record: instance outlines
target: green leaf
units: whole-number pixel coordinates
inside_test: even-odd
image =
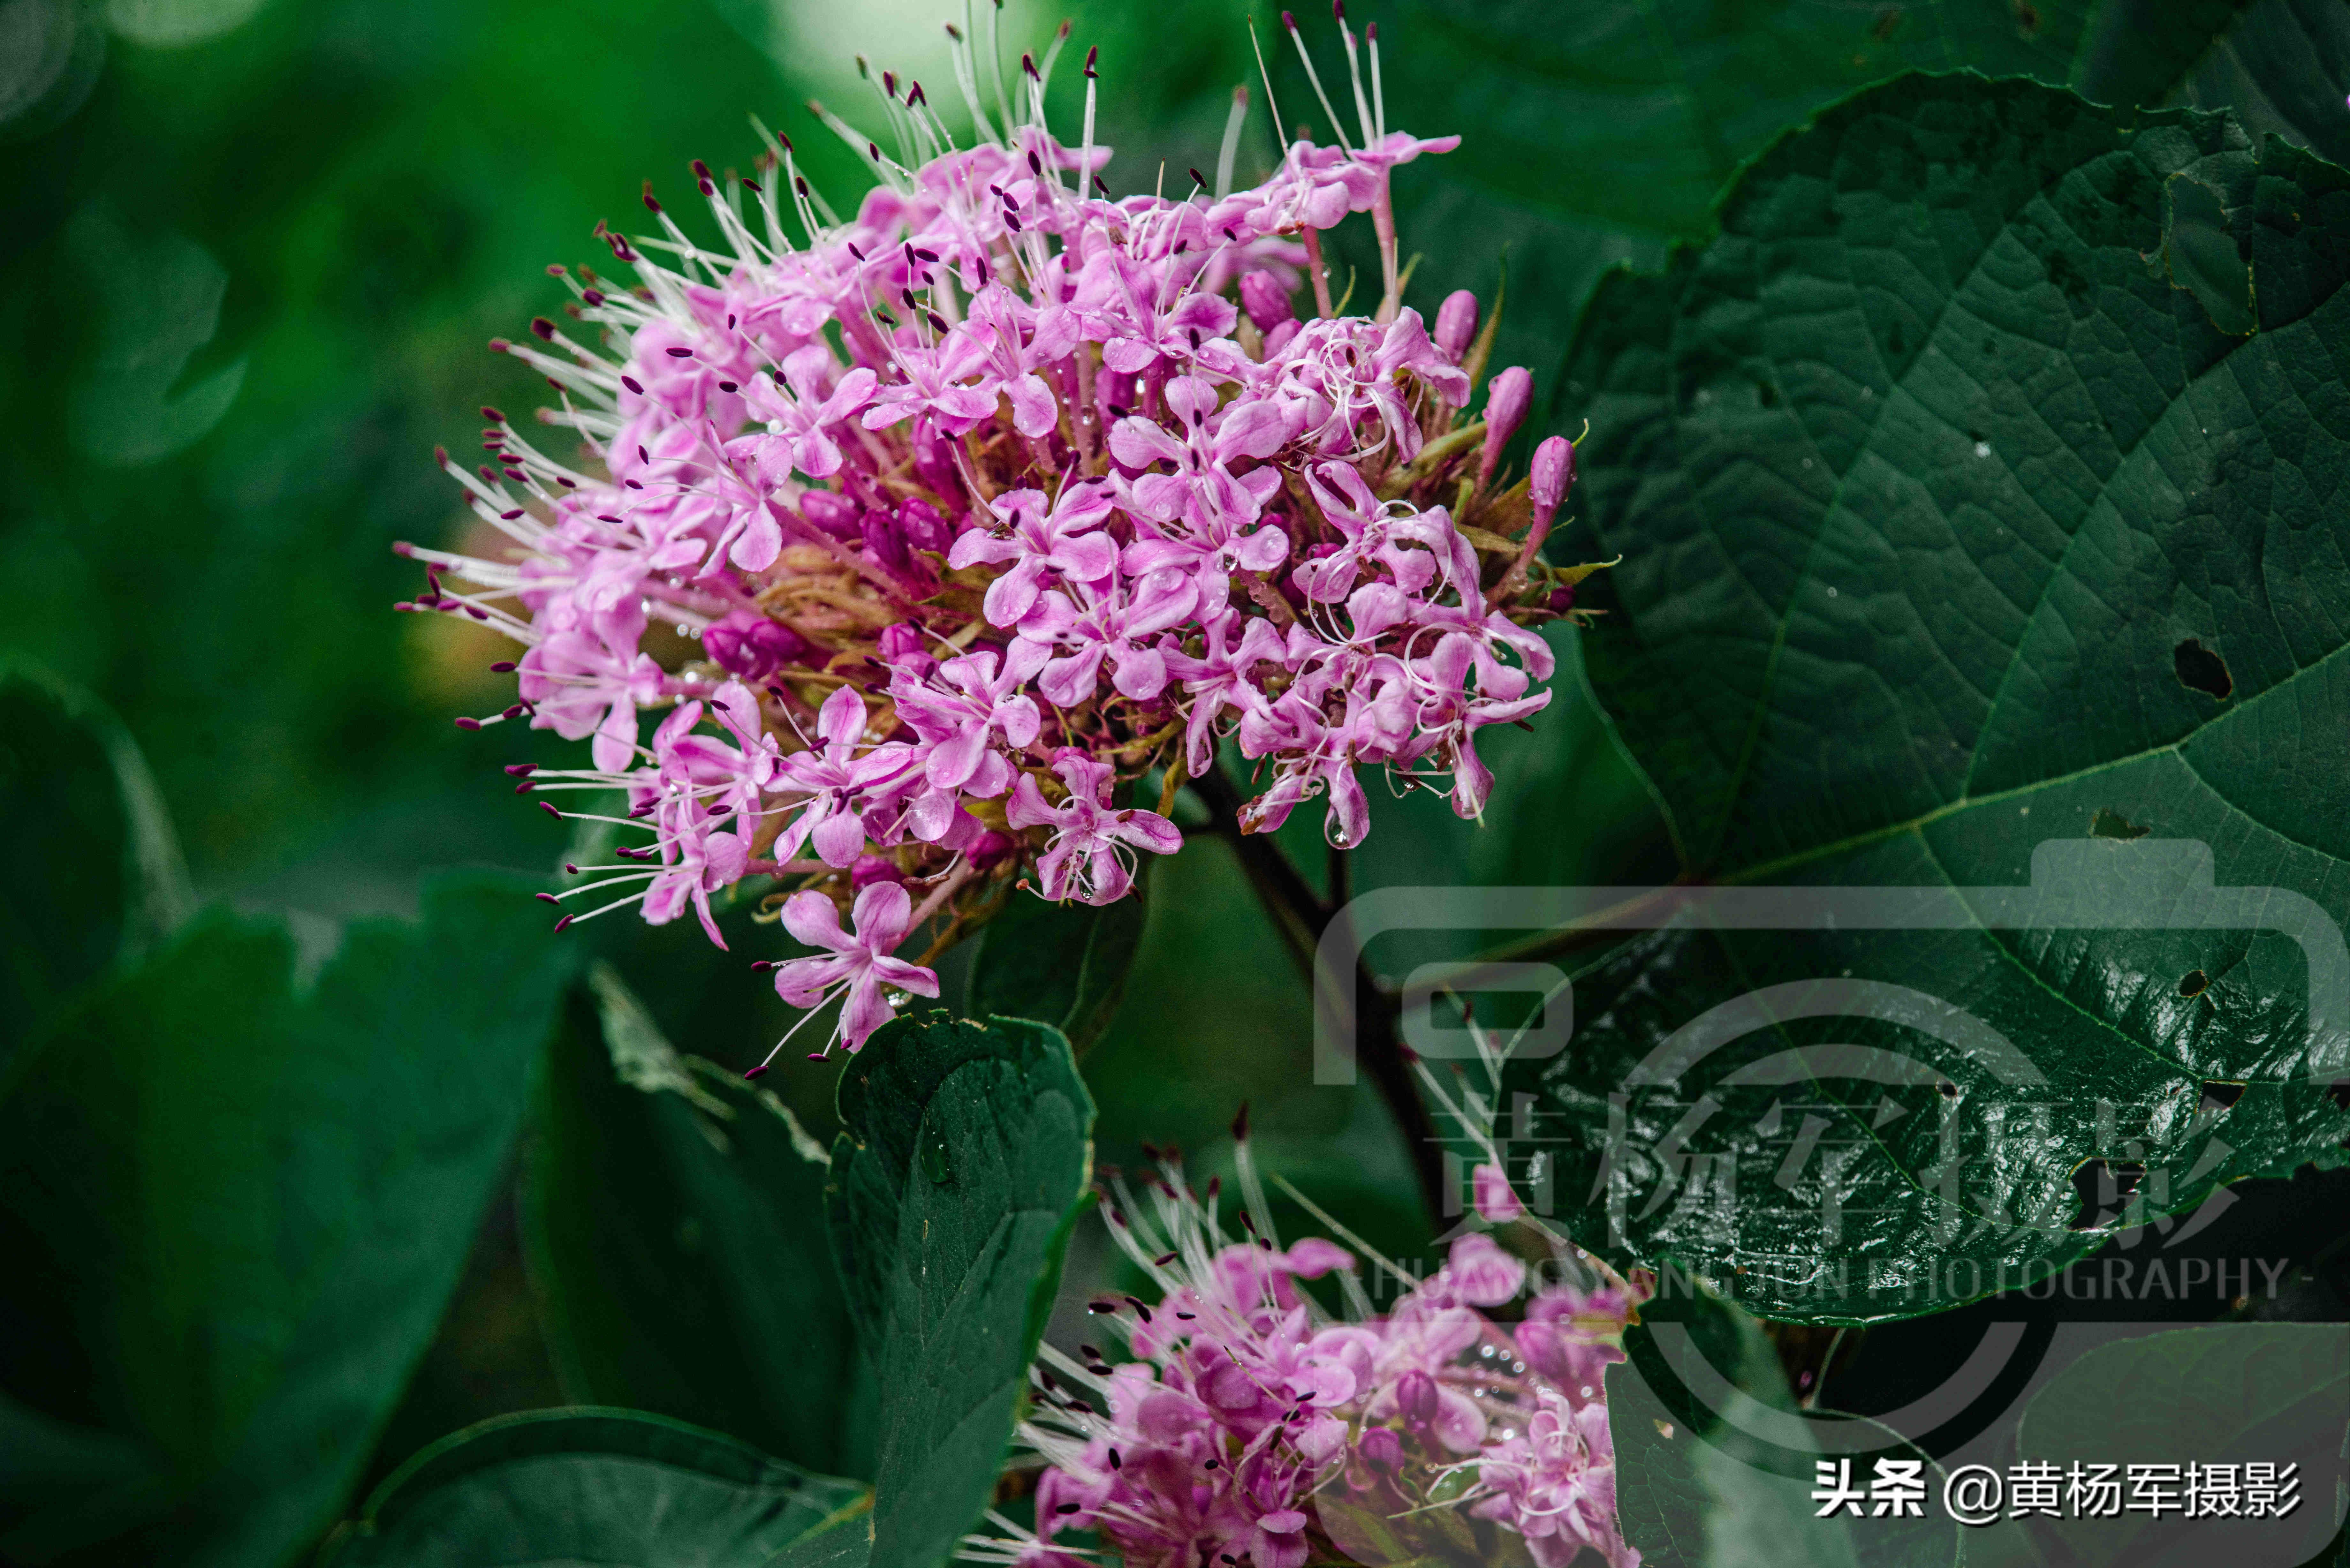
[[[133,961],[185,919],[193,906],[178,841],[140,750],[111,711],[88,692],[22,659],[0,654],[0,811],[19,827],[10,852],[11,870],[0,909],[0,1066],[52,1007],[120,962]]]
[[[593,1563],[642,1568],[731,1568],[775,1561],[806,1564],[862,1559],[869,1494],[858,1484],[801,1470],[728,1438],[662,1417],[630,1411],[587,1409],[533,1412],[484,1422],[419,1453],[382,1485],[328,1549],[332,1568],[383,1568],[411,1564],[452,1568],[519,1568]]]
[[[2159,1519],[2125,1508],[2117,1518],[2031,1519],[2046,1560],[2187,1565],[2236,1556],[2297,1564],[2318,1554],[2334,1534],[2339,1506],[2331,1480],[2340,1473],[2350,1421],[2350,1344],[2337,1325],[2226,1322],[2123,1339],[2090,1349],[2049,1379],[2023,1410],[2017,1438],[2017,1453],[2068,1469],[2071,1464],[2298,1464],[2303,1480],[2302,1504],[2283,1521]]]
[[[1412,295],[1425,315],[1452,287],[1475,287],[1490,306],[1500,255],[1506,250],[1510,296],[1493,364],[1527,363],[1547,374],[1600,274],[1616,263],[1657,265],[1672,242],[1709,234],[1718,195],[1744,162],[1839,98],[1910,69],[1972,69],[2074,87],[2103,102],[2240,107],[2261,116],[2256,125],[2350,160],[2350,125],[2340,110],[2350,74],[2350,16],[2328,0],[1941,0],[1936,5],[1852,5],[1844,0],[1665,0],[1640,6],[1559,7],[1541,0],[1411,0],[1381,30],[1390,52],[1386,91],[1393,119],[1424,134],[1463,133],[1460,150],[1398,175],[1398,222],[1405,250],[1426,253]]]
[[[1146,924],[1149,873],[1146,862],[1129,896],[1102,908],[1016,894],[982,931],[972,962],[965,1011],[973,1017],[1030,1018],[1056,1026],[1080,1054],[1102,1035],[1118,1010]]]
[[[2318,1090],[2350,1062],[2332,959],[2350,898],[2350,800],[2330,784],[2350,765],[2350,573],[2333,514],[2350,472],[2350,174],[2272,141],[2259,161],[2231,121],[2183,110],[2124,115],[2031,83],[1916,77],[1844,103],[1760,160],[1724,201],[1720,238],[1657,275],[1617,275],[1596,298],[1567,371],[1576,413],[1589,417],[1583,495],[1614,610],[1585,645],[1594,684],[1665,801],[1690,878],[1814,890],[1771,897],[1770,929],[1736,929],[1722,899],[1632,942],[1575,978],[1575,1048],[1516,1077],[1557,1116],[1560,1194],[1586,1243],[1686,1261],[1766,1315],[1836,1323],[1935,1311],[2075,1259],[2118,1226],[2187,1210],[2220,1182],[2339,1159],[2344,1116]],[[2213,192],[2257,286],[2258,331],[2233,336],[2162,265],[2168,196],[2181,175]],[[1915,888],[1864,910],[1841,891]]]
[[[1848,1460],[1856,1485],[1866,1490],[1878,1457],[1921,1460],[1925,1457],[1882,1424],[1837,1413],[1800,1410],[1790,1397],[1776,1353],[1754,1320],[1702,1287],[1673,1291],[1647,1303],[1626,1336],[1627,1360],[1607,1368],[1606,1384],[1621,1528],[1647,1568],[1771,1568],[1797,1562],[1826,1568],[1945,1568],[1960,1560],[1959,1531],[1939,1510],[1939,1478],[1929,1461],[1924,1518],[1821,1518],[1811,1497],[1820,1459]]]
[[[203,437],[225,413],[243,386],[247,363],[242,357],[179,389],[191,359],[214,337],[229,275],[207,251],[183,234],[167,233],[143,242],[131,235],[110,206],[99,201],[82,207],[68,228],[65,243],[75,268],[95,289],[99,327],[92,362],[70,391],[68,412],[72,444],[85,456],[109,465],[137,466],[156,462]]]
[[[34,1563],[109,1541],[123,1557],[158,1563],[267,1564],[282,1561],[330,1520],[442,1313],[504,1162],[568,961],[513,878],[469,877],[430,886],[421,924],[358,924],[312,985],[295,985],[295,945],[282,927],[213,914],[190,924],[140,966],[59,1015],[0,1085],[0,1555]]]
[[[629,1406],[715,1428],[808,1467],[843,1474],[869,1468],[869,1434],[853,1430],[871,1395],[856,1387],[858,1348],[820,1220],[827,1156],[775,1096],[702,1058],[679,1054],[608,963],[589,970],[590,995],[575,995],[553,1051],[524,1190],[532,1265],[550,1346],[567,1395],[579,1402]]]
[[[877,1568],[930,1568],[946,1558],[988,1501],[1025,1394],[1027,1372],[1051,1304],[1067,1241],[1090,1175],[1093,1108],[1064,1037],[1051,1026],[1015,1019],[976,1023],[939,1012],[894,1020],[875,1034],[843,1073],[838,1097],[844,1133],[835,1145],[827,1207],[833,1245],[861,1339],[876,1360],[880,1426],[872,1559]]]

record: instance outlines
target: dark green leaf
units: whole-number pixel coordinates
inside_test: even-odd
[[[1820,1568],[1946,1568],[1959,1560],[1958,1529],[1939,1509],[1939,1478],[1929,1462],[1925,1518],[1821,1518],[1811,1497],[1820,1459],[1845,1460],[1865,1491],[1877,1458],[1920,1459],[1924,1457],[1878,1423],[1833,1413],[1800,1410],[1790,1397],[1777,1355],[1752,1319],[1708,1291],[1677,1289],[1646,1304],[1626,1338],[1627,1360],[1607,1368],[1606,1383],[1621,1527],[1647,1568],[1771,1568],[1801,1562]]]
[[[2254,134],[2274,134],[2314,151],[2336,163],[2350,163],[2350,119],[2342,112],[2345,93],[2350,93],[2350,11],[2330,0],[2254,0],[2240,9],[2238,20],[2189,68],[2178,101],[2206,109],[2233,109]]]
[[[1577,979],[1575,1049],[1519,1076],[1563,1116],[1560,1189],[1586,1241],[1690,1261],[1768,1315],[1835,1322],[1933,1311],[2077,1257],[2117,1225],[2189,1207],[2219,1182],[2338,1158],[2344,1118],[2319,1090],[2350,1061],[2328,953],[2350,899],[2350,804],[2331,784],[2350,763],[2350,576],[2333,512],[2350,474],[2350,175],[2273,141],[2261,163],[2230,121],[2185,111],[2123,115],[2030,83],[1917,77],[1845,103],[1758,161],[1724,202],[1721,237],[1656,276],[1619,275],[1597,297],[1568,371],[1577,412],[1590,417],[1583,496],[1615,610],[1585,645],[1594,681],[1665,800],[1691,877],[1822,890],[1778,899],[1770,919],[1806,932],[1722,929],[1724,904],[1636,942]],[[2167,193],[2182,175],[2218,193],[2256,282],[2260,330],[2233,337],[2162,265]],[[1718,1005],[1702,1044],[1635,1072],[1651,1051]],[[1835,889],[1918,888],[1870,913],[1834,905]],[[2278,926],[2306,916],[2314,961]]]
[[[835,1145],[827,1206],[832,1240],[861,1339],[875,1358],[880,1411],[873,1561],[880,1568],[934,1568],[986,1506],[1007,1448],[1089,1170],[1093,1107],[1062,1035],[1049,1025],[1008,1019],[981,1024],[934,1012],[887,1023],[847,1065],[838,1093],[844,1133]]]
[[[1664,0],[1653,5],[1562,7],[1538,0],[1414,0],[1381,28],[1390,50],[1387,87],[1391,119],[1422,134],[1463,133],[1461,149],[1397,177],[1399,224],[1406,249],[1426,253],[1412,294],[1424,313],[1451,287],[1473,286],[1491,303],[1499,254],[1507,250],[1510,299],[1494,364],[1526,362],[1546,376],[1598,275],[1612,264],[1658,265],[1670,242],[1709,234],[1717,196],[1743,162],[1844,95],[1913,68],[1977,70],[2076,87],[2106,102],[2241,107],[2260,114],[2258,124],[2338,158],[2350,156],[2350,122],[2340,111],[2350,69],[2350,13],[2324,0],[2152,0],[2095,5],[2085,0],[1946,0],[1935,5],[1856,5],[1838,0]]]
[[[113,714],[88,693],[24,660],[0,656],[0,810],[16,826],[0,919],[0,1065],[50,1008],[120,961],[134,959],[186,917],[192,905],[176,837],[139,748]]]
[[[536,1412],[493,1420],[454,1435],[415,1457],[380,1487],[328,1551],[334,1568],[518,1568],[591,1563],[648,1568],[751,1568],[772,1560],[809,1565],[861,1560],[868,1492],[853,1482],[807,1473],[723,1436],[665,1418],[629,1411],[585,1409]]]
[[[2350,1342],[2337,1325],[2227,1322],[2118,1340],[2090,1349],[2048,1381],[2023,1410],[2016,1444],[2019,1455],[2054,1464],[2298,1465],[2302,1482],[2301,1505],[2283,1520],[2207,1519],[2190,1523],[2124,1509],[2116,1518],[2033,1519],[2047,1561],[2145,1563],[2149,1568],[2184,1568],[2232,1556],[2297,1564],[2317,1553],[2334,1533],[2345,1438],[2350,1430]]]
[[[0,1094],[0,1373],[10,1438],[0,1444],[0,1555],[36,1563],[109,1539],[139,1562],[267,1564],[282,1561],[332,1517],[454,1284],[512,1140],[568,960],[513,878],[469,878],[431,888],[421,925],[359,924],[312,986],[296,988],[293,942],[282,928],[212,915],[185,929],[144,963],[62,1015],[18,1058]]]
[[[1028,1018],[1055,1025],[1081,1054],[1105,1031],[1118,1008],[1145,928],[1148,874],[1147,862],[1131,895],[1105,907],[1094,907],[1073,901],[1057,903],[1017,892],[981,933],[969,980],[966,1012],[973,1017]]]
[[[680,1055],[609,964],[590,969],[591,995],[575,995],[551,1060],[525,1193],[534,1277],[565,1393],[583,1403],[627,1405],[721,1430],[796,1462],[839,1474],[869,1468],[869,1435],[850,1428],[871,1397],[855,1389],[858,1350],[820,1221],[827,1156],[775,1096],[699,1057]]]

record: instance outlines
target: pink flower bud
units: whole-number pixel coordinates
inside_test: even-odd
[[[967,857],[974,867],[983,871],[992,870],[1012,857],[1016,846],[1010,836],[999,831],[988,830],[972,841],[966,850]]]
[[[1523,1208],[1503,1168],[1492,1164],[1480,1164],[1473,1171],[1474,1203],[1477,1212],[1489,1222],[1500,1224],[1514,1220],[1523,1213]]]
[[[850,868],[852,888],[858,891],[877,882],[903,883],[904,874],[895,862],[880,856],[866,855],[858,857]]]
[[[1241,299],[1251,321],[1261,332],[1268,332],[1282,322],[1293,319],[1294,312],[1290,295],[1271,273],[1260,270],[1245,274],[1240,281]]]
[[[847,498],[831,491],[811,489],[800,497],[800,512],[807,521],[825,532],[837,537],[854,542],[862,542],[861,509]]]
[[[899,622],[883,628],[877,640],[880,656],[884,662],[896,666],[925,653],[921,630],[910,623]]]
[[[1416,1428],[1423,1426],[1436,1416],[1439,1406],[1438,1390],[1435,1381],[1427,1372],[1416,1369],[1404,1373],[1396,1385],[1396,1394],[1399,1412],[1409,1426]]]
[[[1498,373],[1491,382],[1485,418],[1487,426],[1482,451],[1480,486],[1489,483],[1503,449],[1523,423],[1531,405],[1533,387],[1531,374],[1524,367],[1510,367]]]
[[[799,660],[811,649],[807,641],[795,631],[755,610],[737,609],[705,629],[702,639],[703,646],[712,660],[730,673],[753,681],[764,680],[785,663]]]
[[[1470,290],[1456,290],[1441,303],[1437,315],[1433,337],[1437,347],[1456,363],[1461,358],[1475,336],[1480,312],[1477,297]]]
[[[1557,512],[1575,476],[1575,455],[1572,444],[1564,437],[1554,436],[1538,444],[1531,462],[1529,495],[1536,527],[1544,527]]]
[[[954,530],[941,513],[928,502],[917,498],[908,501],[899,510],[898,519],[899,529],[907,545],[913,549],[944,554],[952,545]]]
[[[877,561],[896,571],[904,572],[912,565],[906,540],[896,518],[885,513],[868,512],[860,519],[861,535],[868,554]]]
[[[1357,1456],[1367,1467],[1378,1473],[1391,1473],[1401,1467],[1404,1458],[1400,1438],[1391,1428],[1375,1427],[1365,1432],[1357,1448]]]

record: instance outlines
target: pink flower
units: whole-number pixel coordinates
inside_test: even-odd
[[[1108,803],[1109,766],[1076,753],[1064,755],[1054,766],[1069,792],[1060,805],[1047,805],[1033,775],[1023,774],[1014,786],[1006,815],[1014,828],[1051,826],[1053,837],[1038,863],[1044,897],[1057,901],[1072,898],[1094,906],[1114,902],[1130,888],[1132,850],[1139,849],[1159,855],[1172,854],[1181,847],[1181,834],[1165,818],[1144,809],[1114,810]]]
[[[960,436],[995,412],[998,394],[996,382],[986,377],[989,369],[985,347],[967,333],[951,332],[933,348],[900,344],[895,350],[894,364],[905,379],[880,387],[861,418],[867,430],[884,430],[919,413],[935,418],[943,428]],[[973,377],[983,378],[979,385],[963,384]]]
[[[1066,484],[1053,501],[1035,490],[1018,490],[995,499],[991,509],[1008,527],[1003,535],[976,531],[962,534],[949,551],[949,566],[960,569],[981,564],[1013,563],[1012,569],[996,577],[986,591],[983,607],[991,625],[1011,627],[1028,612],[1049,576],[1066,582],[1095,583],[1109,578],[1118,561],[1117,542],[1099,527],[1110,516],[1114,499],[1106,485],[1097,480]]]
[[[1035,1373],[1035,1409],[1021,1433],[1048,1463],[1037,1487],[1037,1534],[1019,1560],[1039,1561],[1061,1529],[1094,1531],[1129,1563],[1162,1568],[1303,1563],[1316,1526],[1340,1556],[1370,1562],[1452,1556],[1467,1521],[1439,1515],[1458,1509],[1518,1536],[1536,1563],[1563,1568],[1586,1545],[1618,1568],[1638,1563],[1617,1532],[1604,1390],[1563,1391],[1540,1366],[1514,1362],[1506,1333],[1462,1298],[1463,1285],[1492,1305],[1501,1299],[1490,1241],[1475,1236],[1438,1276],[1409,1288],[1386,1314],[1332,1319],[1294,1281],[1354,1263],[1328,1241],[1305,1241],[1284,1251],[1270,1234],[1238,1241],[1211,1184],[1203,1199],[1172,1159],[1162,1160],[1145,1204],[1117,1177],[1109,1232],[1136,1266],[1163,1285],[1157,1302],[1099,1297],[1091,1304],[1099,1330],[1124,1337],[1130,1357],[1113,1364],[1093,1345]],[[1623,1318],[1596,1316],[1588,1327],[1565,1309],[1629,1300],[1603,1291],[1572,1298],[1555,1291],[1535,1299],[1545,1334],[1608,1355]],[[1362,1539],[1363,1514],[1381,1520],[1379,1539]]]
[[[1019,690],[1049,659],[1049,650],[1034,643],[1015,641],[1003,656],[992,650],[962,655],[941,664],[934,675],[914,678],[901,671],[888,690],[925,745],[924,772],[931,785],[965,792],[983,800],[1002,794],[1011,782],[1012,764],[989,746],[995,742],[1017,751],[1035,742],[1042,723],[1036,702]]]
[[[1038,368],[1059,365],[1077,348],[1079,327],[1067,307],[1051,305],[1035,310],[1002,284],[992,284],[972,300],[967,329],[1012,404],[1014,428],[1028,438],[1039,438],[1055,429],[1059,421],[1059,404]]]
[[[779,996],[790,1006],[812,1011],[837,994],[844,997],[836,1039],[853,1054],[893,1012],[881,990],[884,984],[932,999],[940,993],[935,971],[889,956],[904,939],[911,919],[911,900],[905,889],[895,882],[877,881],[858,893],[852,911],[853,934],[843,931],[832,899],[815,890],[795,894],[785,902],[781,921],[795,940],[827,950],[829,956],[793,960],[776,966],[775,984]]]
[[[1158,634],[1189,618],[1198,600],[1195,584],[1178,570],[1160,570],[1118,587],[1096,589],[1076,586],[1045,593],[1019,622],[1018,632],[1024,644],[1064,650],[1043,668],[1036,679],[1039,691],[1060,707],[1071,707],[1092,699],[1097,690],[1099,670],[1106,658],[1113,669],[1113,688],[1123,696],[1145,701],[1158,697],[1169,680],[1166,659],[1155,642]]]
[[[745,875],[806,875],[812,855],[833,898],[861,892],[879,853],[961,930],[1029,873],[1058,897],[1110,898],[1128,888],[1134,854],[1173,847],[1171,827],[1105,804],[1181,749],[1195,774],[1232,739],[1263,784],[1241,825],[1261,831],[1324,794],[1332,843],[1358,844],[1369,827],[1364,768],[1448,793],[1465,816],[1492,794],[1476,733],[1538,709],[1550,653],[1531,629],[1573,606],[1542,556],[1571,478],[1572,453],[1557,437],[1538,446],[1523,502],[1465,435],[1474,296],[1447,299],[1433,337],[1403,299],[1390,182],[1395,167],[1453,143],[1388,131],[1377,83],[1356,82],[1359,150],[1290,142],[1271,179],[1210,202],[1189,191],[1112,197],[1098,180],[1107,151],[1054,135],[1041,94],[976,142],[895,171],[840,221],[789,164],[742,181],[695,166],[712,244],[670,219],[643,244],[599,228],[626,279],[563,272],[578,329],[542,317],[526,340],[495,343],[562,390],[546,450],[491,408],[477,470],[436,456],[501,545],[475,556],[402,545],[432,576],[411,609],[466,617],[520,642],[521,701],[465,728],[518,719],[589,744],[593,767],[530,773],[521,786],[560,816],[557,791],[625,791],[639,840],[558,898],[628,882],[647,919],[668,919]],[[1318,231],[1366,212],[1378,252],[1378,302],[1338,312]],[[1526,379],[1504,372],[1488,402],[1492,458],[1524,412]],[[1045,802],[1039,760],[1077,756],[1092,769],[1065,802]],[[1219,1519],[1216,1541],[1246,1543],[1268,1503]],[[1019,830],[991,810],[1028,769]],[[638,745],[639,714],[671,705],[650,749]],[[912,87],[883,72],[881,85],[924,125]],[[1325,1421],[1298,1417],[1312,1444],[1337,1441]]]
[[[649,656],[634,651],[632,633],[623,642],[610,634],[584,628],[549,634],[521,659],[521,696],[536,707],[531,727],[550,728],[567,741],[592,735],[591,759],[598,769],[617,773],[635,759],[638,709],[659,701],[664,689],[664,673]]]
[[[843,686],[827,698],[818,715],[819,745],[782,761],[776,778],[778,788],[805,794],[806,800],[775,847],[776,859],[789,859],[810,840],[827,865],[850,867],[866,839],[857,814],[857,796],[906,772],[915,761],[912,748],[894,742],[869,747],[859,756],[867,726],[867,705],[855,691]]]
[[[794,352],[784,360],[784,379],[791,389],[787,396],[770,371],[750,382],[744,400],[751,416],[768,421],[767,434],[730,443],[729,452],[747,446],[771,483],[783,480],[793,468],[812,478],[828,477],[841,469],[841,451],[827,429],[858,412],[873,396],[879,380],[872,369],[859,366],[842,372],[827,392],[826,383],[837,366],[828,348],[814,344]]]
[[[1264,504],[1282,488],[1279,472],[1261,467],[1236,480],[1230,472],[1232,462],[1268,458],[1295,433],[1289,410],[1271,400],[1244,399],[1211,422],[1219,400],[1212,384],[1201,377],[1185,376],[1170,379],[1164,393],[1168,409],[1183,434],[1180,439],[1153,421],[1137,416],[1119,421],[1109,433],[1111,452],[1128,468],[1143,472],[1162,462],[1175,471],[1168,475],[1144,472],[1129,484],[1135,512],[1157,523],[1181,522],[1187,532],[1203,534],[1236,531],[1254,522]]]

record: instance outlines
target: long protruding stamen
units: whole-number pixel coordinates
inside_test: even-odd
[[[1216,163],[1212,199],[1220,202],[1231,192],[1240,137],[1246,119],[1249,103],[1248,90],[1243,83],[1234,87]]]
[[[1077,173],[1080,202],[1086,197],[1087,181],[1091,178],[1096,123],[1098,47],[1089,48],[1084,65],[1085,95],[1080,160]]]
[[[944,26],[950,40],[951,59],[958,87],[972,115],[975,136],[982,143],[1003,140],[981,102],[975,67],[972,57],[972,44],[965,30],[949,23]],[[970,26],[971,11],[970,0],[964,0],[964,28]]]
[[[1038,79],[1040,89],[1048,86],[1055,65],[1072,31],[1072,21],[1063,19],[1039,66]]]
[[[1000,15],[1003,0],[988,0],[986,52],[1000,118],[1008,142],[1016,122],[1005,84],[1000,34]]]
[[[765,1072],[772,1064],[775,1058],[796,1033],[823,1011],[825,1006],[831,999],[827,997],[805,1012],[800,1020],[793,1025],[747,1076]]]
[[[1269,70],[1252,19],[1248,25],[1253,52],[1258,65],[1274,130],[1276,161],[1285,165],[1288,159],[1288,134],[1280,113],[1270,78]]]
[[[1283,22],[1290,36],[1306,72],[1309,80],[1330,124],[1334,138],[1342,149],[1351,153],[1353,150],[1348,144],[1344,126],[1324,88],[1293,14],[1284,11]]]
[[[1386,134],[1383,91],[1380,69],[1378,24],[1374,22],[1367,26],[1366,39],[1370,70],[1375,141],[1384,141]]]
[[[1377,140],[1373,112],[1366,94],[1363,74],[1357,54],[1356,36],[1347,23],[1344,11],[1344,0],[1334,0],[1334,18],[1337,23],[1347,60],[1358,125],[1363,142],[1367,149]]]

